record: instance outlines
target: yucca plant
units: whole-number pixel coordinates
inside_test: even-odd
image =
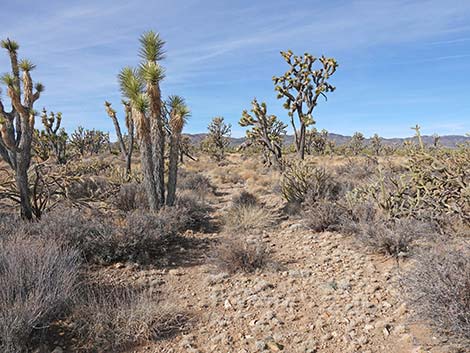
[[[11,73],[6,73],[0,79],[7,88],[7,94],[10,99],[12,108],[10,112],[7,112],[0,97],[0,155],[15,172],[17,188],[19,193],[19,199],[22,218],[32,219],[33,215],[30,197],[30,191],[28,183],[28,171],[31,161],[31,154],[35,117],[36,113],[33,108],[34,103],[39,99],[41,93],[44,89],[43,85],[39,83],[33,84],[31,76],[31,71],[36,67],[28,60],[24,60],[18,61],[17,51],[20,48],[17,42],[7,39],[0,42],[1,47],[7,50],[10,58]],[[23,73],[20,79],[20,72]]]
[[[167,194],[167,199],[166,201],[167,205],[174,205],[175,200],[178,165],[178,161],[180,154],[180,146],[182,130],[187,120],[190,115],[190,111],[182,97],[178,96],[170,96],[167,103],[169,110],[170,143],[169,164],[169,170]]]

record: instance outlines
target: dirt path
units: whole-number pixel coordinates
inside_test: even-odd
[[[202,353],[206,352],[237,353],[260,352],[368,352],[372,353],[387,352],[401,353],[410,352],[423,352],[442,353],[451,351],[418,326],[410,328],[407,324],[407,309],[400,301],[396,288],[399,269],[394,261],[366,254],[353,246],[349,239],[334,233],[314,233],[304,228],[300,222],[284,221],[274,229],[264,232],[263,239],[272,251],[274,259],[286,267],[281,271],[230,275],[215,272],[204,260],[204,253],[200,254],[201,261],[191,266],[179,267],[169,270],[148,270],[131,269],[133,281],[140,281],[163,292],[180,311],[190,313],[193,318],[191,328],[183,334],[179,334],[143,348],[142,352]],[[218,220],[228,206],[232,197],[241,190],[242,186],[231,186],[218,185],[218,194],[213,201],[214,221]],[[221,237],[219,233],[193,235],[210,241]]]

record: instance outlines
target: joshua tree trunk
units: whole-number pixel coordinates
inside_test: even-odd
[[[22,218],[27,219],[33,219],[33,213],[31,204],[29,184],[28,181],[28,174],[27,172],[29,163],[24,163],[27,161],[23,161],[23,158],[20,158],[18,161],[16,173],[16,182],[20,197],[20,213]]]
[[[7,86],[7,94],[11,101],[12,111],[6,112],[0,99],[0,154],[5,161],[11,166],[15,173],[17,187],[20,198],[20,210],[22,218],[31,219],[33,216],[28,179],[28,171],[31,159],[31,147],[33,135],[35,118],[33,107],[35,101],[39,99],[40,94],[43,90],[43,86],[38,83],[34,86],[37,91],[33,92],[33,84],[30,73],[35,67],[32,63],[27,60],[18,61],[17,56],[17,51],[19,47],[17,43],[8,39],[1,42],[1,46],[8,50],[11,63],[12,73],[4,75],[2,78],[3,83]],[[21,79],[19,69],[23,72]]]
[[[133,112],[137,118],[139,130],[139,140],[141,159],[141,166],[143,177],[143,182],[145,190],[146,191],[150,210],[157,210],[161,207],[157,188],[157,184],[155,180],[154,173],[155,168],[154,165],[153,153],[148,119],[145,117],[144,112],[138,111],[134,109]]]
[[[172,134],[170,138],[169,166],[168,190],[166,204],[170,206],[174,205],[175,200],[177,179],[178,163],[179,150],[180,136],[179,134]]]
[[[160,88],[158,84],[148,85],[147,90],[150,100],[150,129],[152,145],[154,169],[154,175],[157,191],[159,208],[165,204],[165,195],[164,172],[165,167],[164,160],[165,139],[165,135],[163,119],[162,105]]]
[[[132,114],[130,104],[129,102],[123,101],[124,106],[126,115],[126,124],[128,132],[128,137],[129,139],[128,144],[130,144],[126,147],[121,131],[120,125],[116,115],[116,111],[111,107],[111,103],[105,101],[105,107],[108,115],[112,120],[115,128],[116,134],[119,144],[121,153],[123,157],[126,162],[126,174],[130,175],[131,171],[131,167],[132,157],[134,145],[134,123],[131,114]]]

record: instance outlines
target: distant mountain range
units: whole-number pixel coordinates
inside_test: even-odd
[[[446,135],[440,137],[439,143],[446,147],[455,147],[459,144],[467,142],[470,142],[470,137],[459,135]],[[412,141],[417,142],[416,137],[407,137],[405,138],[382,138],[382,143],[385,145],[402,145],[406,141]],[[342,145],[348,143],[352,137],[339,134],[331,133],[329,135],[329,139],[334,141],[336,145]],[[197,134],[184,134],[191,139],[192,144],[197,145],[208,135],[205,133],[201,133]],[[237,146],[243,143],[246,139],[245,137],[237,138],[231,137],[230,142],[231,146]],[[433,136],[424,135],[422,138],[425,144],[430,145],[432,144],[434,140]],[[286,145],[292,144],[294,140],[294,135],[286,135],[284,141]],[[371,140],[366,138],[365,142],[366,144]]]

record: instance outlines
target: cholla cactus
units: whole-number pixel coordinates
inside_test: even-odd
[[[209,153],[215,160],[220,161],[224,159],[226,150],[230,143],[229,138],[231,131],[231,125],[225,123],[223,117],[214,117],[208,127],[208,134],[206,138],[201,142],[201,147],[204,151]]]
[[[328,130],[323,129],[319,132],[316,128],[312,128],[311,130],[307,132],[306,143],[306,151],[308,155],[314,152],[320,155],[324,155],[326,152],[329,145],[328,134]]]
[[[374,134],[370,141],[371,146],[373,153],[377,156],[379,156],[383,149],[382,140],[382,139],[377,133],[375,134]]]
[[[358,155],[363,151],[365,138],[363,134],[359,132],[355,132],[349,142],[349,148],[353,155]]]
[[[98,130],[92,129],[90,130],[80,126],[71,134],[70,143],[74,150],[82,156],[88,155],[98,154],[104,150],[105,148],[109,148],[110,142],[109,138],[109,134]]]
[[[125,111],[125,121],[128,133],[127,146],[123,136],[121,130],[117,116],[116,111],[112,107],[110,102],[105,101],[105,108],[108,115],[112,120],[115,128],[116,134],[118,140],[121,153],[126,162],[126,174],[129,175],[131,174],[131,165],[132,157],[134,146],[134,123],[132,119],[131,112],[131,107],[128,101],[123,100],[122,103],[124,107]]]
[[[288,111],[295,134],[295,144],[298,155],[302,160],[304,157],[307,128],[315,123],[313,116],[313,110],[317,106],[319,97],[322,96],[327,100],[326,93],[334,91],[335,87],[330,84],[328,80],[336,71],[338,64],[334,58],[328,58],[324,56],[317,58],[308,53],[303,56],[294,55],[292,51],[280,52],[290,68],[283,76],[273,77],[275,89],[278,93],[278,99],[285,98],[284,106]],[[299,129],[297,129],[294,119],[294,114],[298,115]],[[316,69],[313,67],[317,62],[321,64],[320,68]]]
[[[33,215],[31,203],[30,190],[28,183],[28,170],[31,160],[31,154],[35,117],[35,112],[33,108],[34,103],[39,99],[41,93],[44,89],[43,85],[39,83],[33,84],[31,76],[31,71],[36,67],[28,60],[24,60],[18,61],[17,53],[19,46],[16,42],[9,39],[0,41],[1,47],[7,50],[9,55],[11,67],[11,73],[7,73],[2,76],[1,81],[7,86],[7,94],[10,99],[12,108],[11,111],[7,112],[0,97],[0,155],[3,159],[15,172],[17,188],[20,196],[21,216],[27,219],[32,219]],[[22,74],[20,78],[20,71]]]
[[[252,107],[251,111],[253,115],[249,114],[245,109],[243,112],[239,124],[244,127],[251,126],[253,127],[246,132],[247,138],[254,144],[260,145],[265,152],[266,157],[269,166],[274,162],[275,167],[281,169],[282,167],[282,146],[283,138],[286,133],[286,129],[287,125],[282,122],[274,115],[267,115],[267,107],[265,102],[259,104],[255,98],[252,102]],[[272,156],[273,162],[270,160]]]
[[[43,161],[48,159],[53,155],[55,158],[57,163],[62,164],[66,162],[66,151],[68,136],[64,129],[60,127],[62,119],[62,113],[58,111],[57,115],[52,112],[48,115],[46,109],[43,108],[41,119],[44,129],[42,130],[35,130],[34,135],[34,141],[33,148],[37,156],[39,156]]]

